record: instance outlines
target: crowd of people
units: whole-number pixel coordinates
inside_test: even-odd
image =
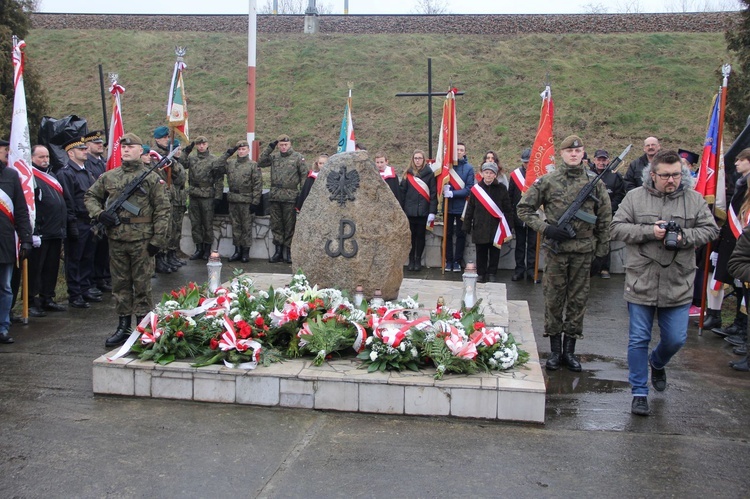
[[[427,229],[433,227],[441,201],[446,208],[445,272],[462,272],[466,265],[464,254],[468,235],[475,246],[479,282],[496,282],[501,244],[515,237],[515,264],[512,281],[534,280],[538,234],[546,253],[543,276],[545,315],[543,336],[550,338],[551,352],[545,363],[546,370],[582,370],[575,344],[584,337],[583,322],[592,276],[610,279],[610,240],[625,243],[625,296],[630,316],[628,353],[633,414],[648,415],[648,370],[654,390],[666,389],[666,365],[685,343],[689,318],[704,287],[713,284],[696,281],[696,253],[712,240],[716,251],[710,256],[716,280],[734,285],[738,306],[733,325],[721,327],[721,293],[711,294],[705,325],[734,345],[741,358],[731,366],[747,372],[747,313],[743,305],[748,296],[747,262],[750,233],[739,236],[750,215],[747,176],[750,172],[750,149],[741,152],[736,163],[738,175],[730,210],[737,222],[719,228],[704,198],[691,188],[698,156],[688,151],[663,151],[656,136],[644,140],[642,156],[630,162],[625,175],[609,169],[609,151],[597,149],[590,164],[581,138],[572,134],[559,144],[561,162],[527,188],[524,181],[532,149],[522,150],[518,168],[504,169],[495,151],[487,151],[478,170],[468,161],[466,144],[458,143],[458,162],[441,186],[423,150],[415,150],[400,179],[382,150],[372,155],[376,168],[409,220],[411,246],[407,271],[422,270]],[[209,259],[214,245],[214,215],[226,186],[234,249],[229,261],[248,262],[255,214],[260,210],[263,168],[270,168],[270,225],[275,249],[268,261],[290,263],[296,218],[328,156],[318,155],[309,171],[303,156],[292,148],[290,135],[282,134],[264,148],[257,163],[250,158],[250,144],[242,139],[218,156],[212,154],[205,135],[182,147],[165,126],[155,129],[150,146],[130,132],[118,141],[123,166],[107,171],[101,132],[74,138],[63,145],[69,161],[56,171],[51,171],[49,149],[39,144],[31,150],[35,181],[36,221],[32,229],[17,172],[7,167],[8,141],[0,141],[0,212],[0,278],[0,343],[13,343],[9,330],[19,279],[17,262],[28,258],[30,314],[33,318],[68,309],[54,298],[61,256],[64,252],[68,307],[87,308],[110,291],[116,302],[118,326],[105,343],[108,348],[124,343],[132,328],[152,309],[151,274],[177,271],[186,261],[179,259],[182,218],[188,212],[195,249],[189,260]],[[598,176],[602,177],[567,227],[557,223],[581,191]],[[117,211],[108,205],[138,178],[141,185]],[[659,344],[648,354],[653,317],[657,316],[661,334]]]

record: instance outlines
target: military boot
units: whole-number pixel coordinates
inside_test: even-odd
[[[714,328],[721,328],[721,311],[719,310],[707,309],[706,316],[704,317],[703,328],[705,330],[711,330]],[[699,324],[699,321],[694,321],[695,326]]]
[[[563,341],[563,348],[562,363],[566,365],[569,370],[575,372],[580,372],[582,368],[578,358],[574,355],[575,353],[576,338],[571,337],[566,335]]]
[[[176,266],[180,267],[186,265],[186,262],[182,260],[177,257],[176,250],[169,250],[167,254],[168,261],[172,266]]]
[[[171,268],[165,262],[162,255],[164,254],[160,253],[155,256],[155,270],[157,273],[168,274],[172,272]]]
[[[249,262],[249,255],[250,247],[241,247],[241,260],[244,264]]]
[[[730,367],[731,367],[736,370],[745,372],[750,371],[750,367],[748,364],[748,357],[746,356],[741,359],[737,361],[732,361],[729,363]]]
[[[131,315],[126,316],[120,316],[118,326],[114,334],[105,340],[105,346],[109,348],[121,345],[126,342],[127,339],[131,332]]]
[[[288,264],[292,264],[291,254],[291,250],[290,246],[284,246],[284,262]]]
[[[269,262],[272,263],[278,263],[282,261],[283,259],[282,252],[283,246],[276,244],[275,245],[275,253],[269,258]]]
[[[545,366],[547,370],[559,370],[561,362],[562,344],[562,334],[557,334],[559,335],[550,336],[550,342],[551,350],[550,354],[547,359]]]
[[[189,258],[189,260],[197,260],[203,258],[204,251],[204,247],[202,243],[196,245],[196,250]]]
[[[407,269],[409,271],[414,271],[415,269],[415,260],[414,256],[410,254],[409,257],[409,261]]]
[[[211,249],[212,244],[210,243],[204,243],[204,251],[202,259],[206,261],[208,261],[212,251],[212,247]]]
[[[242,250],[240,246],[234,246],[235,250],[233,254],[230,257],[228,261],[232,262],[240,260],[241,256],[241,252]]]

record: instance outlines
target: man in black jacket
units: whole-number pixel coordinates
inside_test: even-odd
[[[649,137],[644,140],[643,155],[630,163],[624,178],[626,192],[641,186],[643,182],[642,175],[643,169],[650,164],[652,159],[661,148],[659,141],[656,137]]]
[[[536,257],[536,247],[537,237],[536,232],[529,227],[517,216],[516,207],[518,203],[521,199],[524,191],[523,189],[527,167],[530,160],[531,148],[526,148],[522,153],[521,158],[522,164],[520,168],[511,174],[511,179],[508,190],[512,207],[515,238],[515,270],[512,277],[512,281],[522,280],[526,274],[530,280],[533,279]]]
[[[24,260],[32,247],[31,229],[27,206],[18,174],[16,170],[7,166],[9,147],[9,141],[0,140],[0,343],[8,344],[15,342],[9,334],[10,320],[10,311],[13,297],[11,285],[11,278],[16,262]],[[21,242],[17,257],[16,248],[16,234]]]
[[[610,199],[612,213],[615,213],[626,193],[624,181],[621,175],[618,172],[610,171],[602,177],[602,182],[606,186]],[[611,256],[609,252],[603,257],[596,257],[592,265],[592,272],[598,272],[601,278],[606,279],[610,279],[610,268]],[[598,175],[606,168],[609,163],[609,155],[606,150],[600,149],[595,152],[593,172]]]

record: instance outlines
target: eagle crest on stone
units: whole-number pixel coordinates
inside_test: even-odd
[[[328,176],[326,182],[326,186],[331,195],[329,198],[332,201],[337,201],[340,205],[344,205],[347,201],[351,201],[355,200],[354,194],[357,190],[360,184],[360,177],[358,171],[354,170],[347,173],[347,166],[343,165],[337,171],[331,171]]]

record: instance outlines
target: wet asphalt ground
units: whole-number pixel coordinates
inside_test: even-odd
[[[607,280],[593,278],[584,338],[576,345],[585,367],[581,374],[561,370],[548,374],[546,425],[536,425],[431,417],[388,416],[99,396],[92,394],[92,360],[105,352],[104,340],[117,324],[110,295],[89,309],[50,314],[13,327],[14,345],[0,345],[0,497],[612,497],[750,497],[750,374],[733,371],[727,365],[734,357],[728,344],[709,331],[701,337],[691,323],[687,345],[668,366],[668,389],[650,396],[651,417],[631,416],[626,356],[628,316],[622,297],[623,275]],[[498,280],[507,283],[509,300],[528,300],[542,358],[550,349],[542,335],[543,303],[541,284],[510,281],[511,271],[503,271]],[[206,281],[205,263],[191,262],[177,273],[154,278],[154,298],[191,280]],[[291,266],[254,261],[240,266],[250,272],[291,272]],[[460,280],[460,273],[444,276],[435,268],[405,277]],[[223,277],[230,276],[226,262]]]

